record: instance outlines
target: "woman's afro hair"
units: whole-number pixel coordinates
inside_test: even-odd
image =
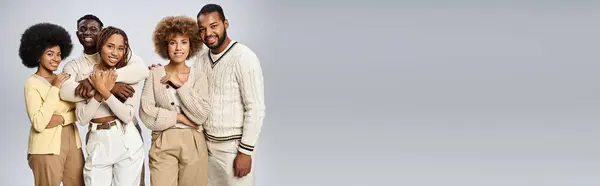
[[[69,56],[73,48],[70,34],[63,27],[50,23],[38,23],[26,29],[21,38],[20,42],[19,55],[24,65],[29,68],[33,68],[38,67],[40,62],[39,60],[43,54],[43,52],[47,49],[55,46],[59,46],[61,51],[61,59],[64,59]]]
[[[189,37],[189,43],[190,45],[187,59],[188,59],[194,56],[202,49],[203,45],[199,32],[199,28],[197,24],[195,19],[190,17],[184,16],[167,16],[162,19],[157,25],[153,34],[153,40],[156,52],[161,58],[166,59],[170,59],[168,52],[168,48],[169,40],[177,34],[181,34]]]

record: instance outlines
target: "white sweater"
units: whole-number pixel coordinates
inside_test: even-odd
[[[239,152],[252,155],[259,136],[265,115],[264,90],[263,74],[258,57],[245,45],[232,41],[228,49],[217,55],[211,54],[208,49],[202,50],[197,57],[195,65],[208,75],[209,92],[209,96],[211,100],[211,109],[210,116],[204,127],[207,139],[213,141],[224,141],[242,139],[238,148]],[[216,62],[211,64],[211,58]]]

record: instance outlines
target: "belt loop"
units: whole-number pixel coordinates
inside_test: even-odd
[[[97,126],[99,126],[95,123],[91,123],[92,126],[91,129],[92,132],[96,132],[97,130]]]
[[[125,129],[123,125],[122,127],[122,122],[121,124],[120,120],[116,119],[115,120],[111,121],[115,123],[115,127],[118,127],[116,128],[122,131],[122,134],[125,134]]]

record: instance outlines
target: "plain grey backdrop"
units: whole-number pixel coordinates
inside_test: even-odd
[[[260,58],[265,76],[267,112],[254,163],[258,186],[397,185],[416,186],[592,186],[600,184],[600,116],[599,58],[600,40],[600,2],[581,0],[481,0],[368,1],[264,0],[243,1],[224,0],[211,2],[221,4],[230,23],[229,35],[253,49]],[[90,1],[27,1],[1,2],[2,31],[0,49],[4,62],[0,75],[3,89],[1,107],[4,124],[0,135],[3,165],[0,171],[0,185],[33,185],[33,177],[26,160],[28,133],[30,125],[24,108],[23,83],[35,70],[23,67],[18,56],[20,34],[30,25],[40,22],[51,22],[65,26],[71,33],[75,48],[69,60],[81,55],[81,48],[75,37],[76,19],[89,12],[100,17],[105,24],[123,28],[129,35],[134,52],[143,58],[146,64],[166,63],[155,54],[151,39],[152,32],[158,20],[164,16],[185,14],[194,17],[206,1],[132,1],[118,0]],[[144,127],[147,151],[149,147],[149,131]]]

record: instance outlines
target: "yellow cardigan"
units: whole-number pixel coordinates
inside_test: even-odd
[[[31,124],[28,148],[28,154],[60,154],[62,127],[75,123],[75,104],[73,103],[60,100],[59,93],[59,88],[53,86],[46,80],[42,77],[34,74],[25,82],[25,96],[26,108]],[[54,128],[46,129],[51,119],[53,114],[62,115],[64,119],[64,123]],[[74,125],[76,142],[77,148],[81,148],[81,141],[78,130],[76,125]]]

